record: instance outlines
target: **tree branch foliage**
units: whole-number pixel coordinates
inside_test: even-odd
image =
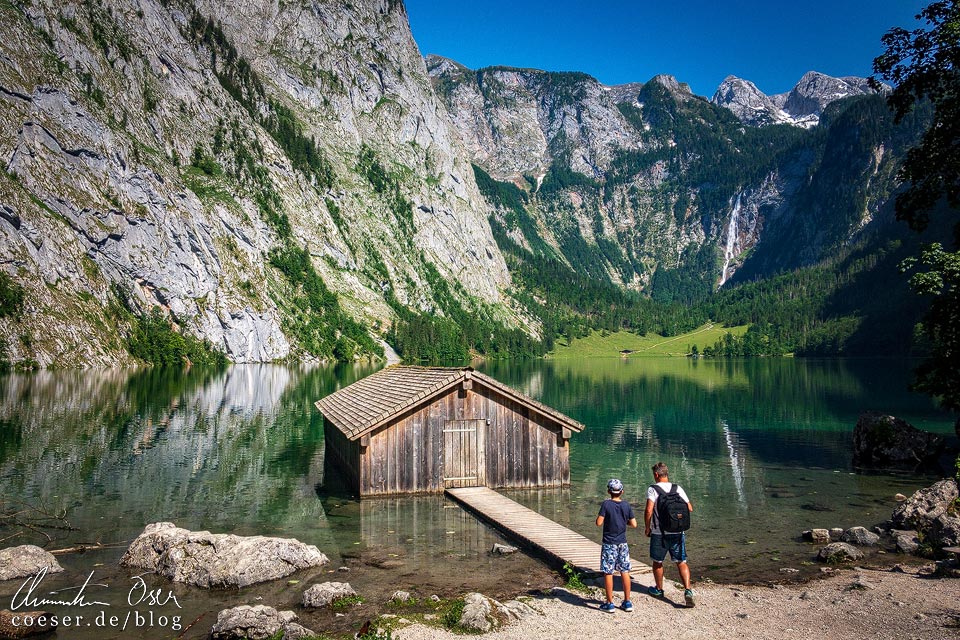
[[[910,31],[899,27],[892,29],[881,38],[887,50],[873,61],[875,77],[870,79],[875,88],[879,88],[879,78],[893,83],[894,87],[887,100],[898,122],[914,109],[917,103],[928,100],[934,105],[934,120],[918,146],[910,150],[900,172],[900,179],[910,187],[897,196],[896,205],[898,219],[907,221],[911,228],[921,231],[930,223],[930,212],[944,196],[952,209],[960,208],[960,5],[954,0],[942,0],[930,4],[916,16],[928,26]],[[954,228],[956,239],[960,243],[960,223]]]
[[[895,84],[887,101],[899,122],[920,103],[929,102],[933,107],[933,121],[918,145],[909,151],[899,175],[907,187],[896,199],[897,217],[921,232],[931,223],[930,215],[944,198],[954,217],[954,250],[960,247],[960,223],[955,218],[960,206],[960,4],[955,0],[942,0],[931,3],[915,17],[927,26],[910,31],[898,27],[891,30],[881,38],[887,50],[874,60],[874,72],[881,78]],[[910,282],[917,293],[934,298],[923,322],[923,330],[931,345],[931,355],[918,369],[914,388],[938,397],[946,408],[960,412],[960,367],[956,361],[960,350],[960,251],[947,251],[938,243],[924,248],[919,257],[904,261],[902,269],[915,271]],[[871,80],[875,87],[879,84],[875,76]]]

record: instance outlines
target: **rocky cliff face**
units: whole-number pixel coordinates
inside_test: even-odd
[[[866,115],[885,120],[882,100],[850,109],[858,115],[832,118],[824,135],[802,131],[820,122],[830,105],[872,92],[862,78],[835,79],[810,71],[788,95],[767,97],[748,81],[729,76],[710,102],[692,94],[687,86],[668,76],[656,76],[648,82],[606,88],[584,74],[555,74],[525,69],[492,68],[472,71],[448,59],[430,56],[427,65],[435,85],[476,164],[495,177],[513,182],[528,192],[531,222],[524,228],[508,215],[498,215],[498,223],[511,242],[535,253],[537,245],[581,272],[656,294],[656,288],[670,288],[667,298],[697,290],[701,293],[729,282],[737,270],[753,260],[749,273],[755,276],[814,262],[861,231],[881,209],[895,183],[891,170],[899,156],[882,137],[892,132],[887,123],[882,134],[856,118]],[[797,124],[794,130],[764,130],[770,124]],[[834,177],[843,173],[850,189],[841,189]]]
[[[474,71],[448,59],[433,55],[426,57],[427,68],[456,128],[463,137],[473,160],[488,169],[494,177],[502,179],[518,178],[525,174],[542,178],[558,153],[568,155],[572,169],[586,175],[598,175],[608,167],[614,152],[622,148],[636,148],[638,143],[629,125],[616,106],[616,93],[586,74],[497,67]]]
[[[34,359],[41,365],[104,365],[130,361],[122,345],[123,322],[109,310],[123,296],[136,312],[159,306],[183,330],[207,339],[238,362],[327,356],[304,346],[297,278],[270,263],[275,252],[307,250],[310,265],[336,295],[343,312],[373,326],[386,326],[394,315],[387,300],[417,309],[434,309],[431,272],[461,283],[474,303],[505,310],[501,293],[510,277],[491,233],[466,152],[441,103],[435,96],[400,2],[389,0],[294,5],[253,0],[227,5],[208,1],[148,0],[67,4],[38,0],[0,6],[0,152],[6,169],[0,180],[0,267],[26,289],[26,304],[19,318],[0,319],[12,360]]]

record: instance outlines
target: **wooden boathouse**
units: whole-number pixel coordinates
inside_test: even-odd
[[[411,493],[442,493],[446,488],[480,486],[496,488],[560,486],[569,484],[569,437],[585,427],[580,423],[471,368],[418,367],[394,365],[358,381],[316,402],[324,420],[326,454],[342,472],[344,483],[362,497]]]

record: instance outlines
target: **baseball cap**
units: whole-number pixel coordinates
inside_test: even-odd
[[[623,486],[622,482],[618,479],[611,479],[607,484],[607,489],[612,492],[618,493],[623,491]]]

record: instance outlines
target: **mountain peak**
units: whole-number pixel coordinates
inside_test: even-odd
[[[672,94],[678,97],[685,98],[692,97],[693,93],[688,84],[679,82],[675,76],[667,74],[658,74],[652,78],[649,82],[658,84],[665,88]]]
[[[711,100],[715,104],[726,107],[732,111],[743,122],[752,126],[763,126],[769,124],[789,123],[792,118],[751,82],[729,74],[720,85]]]
[[[457,73],[466,72],[470,71],[467,67],[456,61],[446,57],[435,54],[427,54],[424,59],[428,72],[431,76],[437,76],[452,72]]]
[[[751,82],[732,75],[726,77],[718,88],[711,101],[715,104],[729,108],[743,123],[755,126],[762,126],[768,124],[787,123],[807,128],[816,125],[824,108],[833,101],[852,96],[873,93],[866,79],[853,76],[837,78],[812,70],[805,73],[790,92],[769,96],[765,95]]]

